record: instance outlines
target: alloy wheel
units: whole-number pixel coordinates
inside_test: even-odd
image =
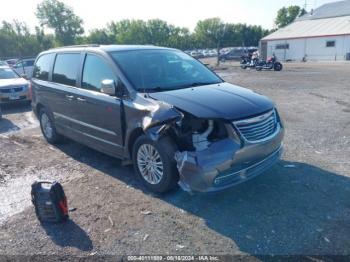
[[[155,147],[153,145],[149,144],[144,144],[139,147],[139,148],[137,152],[137,162],[138,168],[142,176],[146,181],[147,182],[154,185],[160,183],[161,179],[162,181],[164,166],[163,168],[163,163],[159,153]]]
[[[45,136],[49,139],[51,139],[53,135],[53,130],[51,121],[45,112],[41,116],[41,123],[43,132]]]

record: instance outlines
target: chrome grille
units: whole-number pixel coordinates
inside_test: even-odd
[[[23,87],[13,87],[9,88],[2,88],[0,89],[0,93],[10,93],[21,92],[23,91]]]
[[[277,125],[277,119],[275,110],[271,110],[271,111],[259,116],[243,120],[235,121],[233,123],[239,131],[242,136],[249,142],[256,142],[267,138],[272,135],[276,131]]]

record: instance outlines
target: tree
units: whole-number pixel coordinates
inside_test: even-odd
[[[108,29],[114,37],[115,43],[120,44],[149,44],[147,38],[147,33],[146,22],[142,20],[133,20],[125,19],[127,20],[122,20],[118,22],[112,22],[108,25]]]
[[[120,44],[147,44],[170,47],[173,47],[181,49],[186,49],[194,47],[192,35],[187,28],[177,27],[159,19],[152,19],[147,21],[139,20],[123,20],[116,22],[112,22],[108,24],[105,30],[109,36],[113,39],[115,43]]]
[[[91,30],[87,35],[81,35],[75,32],[80,31],[69,29],[70,24],[65,19],[64,24],[57,22],[68,14],[64,10],[63,15],[55,17],[55,24],[51,21],[50,25],[59,24],[57,27],[50,27],[55,29],[55,34],[48,34],[43,26],[35,28],[35,34],[30,33],[28,26],[24,23],[15,20],[11,23],[4,21],[0,25],[0,57],[6,57],[35,56],[41,51],[64,44],[85,44],[89,43],[104,44],[150,44],[176,48],[184,50],[198,48],[217,48],[239,46],[257,46],[260,39],[270,33],[259,26],[254,26],[243,24],[237,24],[225,23],[218,18],[213,18],[199,21],[193,33],[186,28],[178,27],[159,19],[152,19],[147,21],[139,20],[123,20],[109,23],[105,28]],[[49,10],[47,6],[43,7],[44,3],[51,3],[55,2],[61,8],[55,8],[63,11],[61,3],[54,0],[47,0],[41,4],[40,9],[44,8],[46,13]],[[49,18],[41,23],[49,27]]]
[[[35,33],[36,39],[40,47],[40,50],[46,50],[51,48],[55,46],[56,45],[54,36],[51,34],[45,34],[44,30],[41,28],[36,26],[35,29],[36,35]]]
[[[0,26],[0,57],[4,58],[9,57],[15,57],[32,56],[36,55],[41,50],[40,45],[35,36],[30,34],[30,31],[28,27],[25,23],[15,20],[11,23],[5,21],[4,20]]]
[[[306,10],[298,6],[290,6],[288,7],[284,7],[279,10],[278,11],[277,16],[275,20],[275,24],[277,28],[281,28],[286,26],[293,22],[296,18],[301,16],[305,14],[306,12]]]
[[[83,22],[81,18],[74,14],[73,10],[62,2],[55,0],[45,0],[37,6],[36,15],[40,22],[41,26],[46,26],[53,29],[55,33],[56,38],[59,43],[65,45],[69,45],[74,44],[78,36],[84,33],[84,29],[82,27]]]
[[[114,40],[112,35],[105,29],[95,29],[91,31],[90,31],[89,35],[86,38],[85,42],[91,44],[113,44]]]
[[[224,41],[226,31],[226,27],[227,25],[219,18],[210,18],[198,22],[195,28],[194,32],[196,40],[203,46],[208,47],[213,47],[217,48],[217,50],[218,54],[222,44]],[[218,65],[219,63],[219,57],[218,55],[217,63]]]
[[[191,49],[195,47],[195,42],[193,36],[187,28],[174,27],[171,32],[170,35],[167,40],[167,44],[166,46],[180,49],[182,50]]]

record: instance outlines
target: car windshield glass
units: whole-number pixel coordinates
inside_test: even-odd
[[[204,65],[197,60],[186,54],[180,51],[174,50],[134,50],[130,51],[122,51],[112,52],[111,55],[120,68],[136,90],[143,92],[155,92],[178,89],[196,86],[214,84],[223,82],[222,80]]]
[[[10,79],[19,78],[19,77],[15,72],[14,73],[12,69],[8,68],[0,68],[0,79]]]

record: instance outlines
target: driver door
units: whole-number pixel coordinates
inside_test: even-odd
[[[118,84],[118,79],[112,69],[110,64],[101,56],[93,54],[86,54],[81,79],[81,86],[77,90],[74,109],[76,120],[74,123],[75,128],[82,134],[84,134],[85,140],[90,146],[106,153],[114,155],[122,155],[123,151],[123,147],[121,119],[121,99],[115,96],[108,95],[100,92],[101,84],[102,80],[113,80]]]

